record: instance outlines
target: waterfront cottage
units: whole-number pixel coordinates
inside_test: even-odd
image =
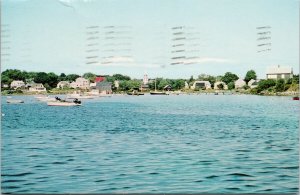
[[[227,84],[221,81],[218,81],[214,83],[214,89],[221,90],[219,89],[223,89],[227,90],[228,88],[228,86],[226,85]]]
[[[75,88],[85,89],[89,89],[90,87],[90,81],[82,77],[80,77],[76,79],[76,81],[71,83],[70,86],[72,88],[77,89]]]
[[[278,65],[279,66],[273,67],[268,67],[267,70],[266,78],[269,79],[286,79],[293,78],[293,71],[291,67],[286,67]]]
[[[241,78],[235,81],[235,87],[236,89],[243,88],[246,84],[246,82],[242,79]]]
[[[100,93],[105,94],[111,94],[112,92],[112,84],[113,83],[104,81],[102,82],[98,82],[96,83],[96,87],[94,87],[98,90],[99,90]]]
[[[191,89],[211,89],[211,85],[209,81],[195,81],[191,87]]]
[[[44,87],[42,83],[35,83],[31,84],[31,87],[29,87],[29,91],[32,92],[46,92],[46,88]]]
[[[248,86],[252,89],[252,88],[256,88],[257,87],[260,80],[256,80],[252,79],[248,82]]]
[[[66,88],[70,87],[70,85],[69,81],[61,81],[57,84],[57,88]]]
[[[20,88],[25,87],[25,83],[23,81],[19,80],[14,80],[13,82],[12,80],[10,87],[14,89],[16,89]]]
[[[166,92],[167,91],[173,90],[172,89],[171,85],[167,85],[163,88]]]

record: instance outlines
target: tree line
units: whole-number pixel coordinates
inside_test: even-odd
[[[21,80],[27,83],[33,82],[38,83],[42,83],[48,90],[56,87],[59,81],[67,81],[71,82],[76,80],[81,75],[75,74],[68,74],[62,73],[58,75],[52,72],[47,73],[45,72],[31,72],[23,71],[15,69],[7,69],[1,73],[1,77],[2,87],[4,83],[5,84],[10,85],[13,80]],[[229,91],[235,88],[235,81],[239,79],[237,75],[231,72],[226,72],[224,75],[214,76],[213,75],[201,74],[196,78],[192,76],[188,79],[176,79],[156,78],[156,88],[161,91],[165,86],[170,85],[173,90],[180,90],[184,88],[186,82],[190,86],[197,80],[205,81],[209,81],[213,87],[215,82],[220,81],[224,82],[228,87]],[[295,75],[293,78],[286,80],[281,79],[277,80],[262,80],[258,83],[258,87],[252,90],[253,93],[259,93],[265,90],[274,91],[276,92],[288,90],[289,87],[297,85],[299,82],[299,75]],[[141,87],[141,79],[133,79],[127,75],[117,74],[111,75],[104,75],[106,81],[114,83],[115,80],[119,81],[119,86],[118,90],[122,91],[126,91],[134,89],[137,89]],[[256,80],[257,78],[256,72],[253,70],[248,70],[243,79],[247,83],[252,79]],[[87,79],[91,82],[94,82],[97,75],[91,72],[87,72],[82,75],[83,78]],[[148,85],[150,90],[154,90],[155,86],[155,82],[151,81]],[[112,88],[116,90],[114,84]],[[249,88],[246,84],[245,89]]]

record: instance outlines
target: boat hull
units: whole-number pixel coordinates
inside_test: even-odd
[[[7,103],[12,104],[20,104],[25,102],[22,100],[7,100]]]
[[[76,103],[72,102],[47,102],[47,105],[50,106],[80,106],[81,104]]]
[[[150,92],[151,95],[169,95],[167,93],[163,92]]]

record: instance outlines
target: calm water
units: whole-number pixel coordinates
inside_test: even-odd
[[[85,100],[82,107],[49,107],[44,103],[38,102],[32,97],[18,97],[27,103],[20,105],[7,105],[5,96],[2,99],[2,132],[2,193],[9,193],[124,193],[156,193],[160,192],[187,193],[294,193],[298,191],[299,176],[298,155],[299,101],[292,101],[290,97],[274,97],[219,95],[146,96],[116,96],[109,98],[100,98],[96,100]]]

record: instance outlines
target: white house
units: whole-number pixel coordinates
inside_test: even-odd
[[[71,83],[70,86],[72,88],[77,89],[75,88],[85,89],[89,89],[90,87],[90,81],[82,77],[80,77],[76,79],[76,81]]]
[[[257,87],[260,80],[256,80],[252,79],[248,82],[248,86],[252,89],[252,88],[256,88]]]
[[[69,81],[61,81],[57,84],[57,88],[63,88],[70,87],[70,85]]]
[[[12,80],[10,87],[15,89],[23,87],[25,87],[25,83],[22,81],[18,80],[14,80],[13,82]]]
[[[204,88],[207,89],[211,89],[211,85],[209,81],[195,81],[191,87],[191,89],[202,88],[200,89]]]
[[[269,79],[288,79],[293,77],[293,71],[291,67],[282,66],[282,68],[279,64],[278,66],[270,67],[267,68],[266,78]]]
[[[226,85],[227,84],[221,81],[218,81],[214,83],[214,89],[219,89],[218,85],[222,84],[223,85],[223,89],[226,89],[224,90],[228,89],[228,86]]]
[[[33,83],[29,89],[30,92],[46,92],[46,88],[44,87],[42,83],[34,83],[34,85]]]
[[[235,87],[236,89],[241,88],[243,88],[246,84],[246,82],[241,78],[239,78],[239,79],[235,81]]]
[[[96,86],[96,82],[92,83],[90,83],[90,88],[95,88]]]

